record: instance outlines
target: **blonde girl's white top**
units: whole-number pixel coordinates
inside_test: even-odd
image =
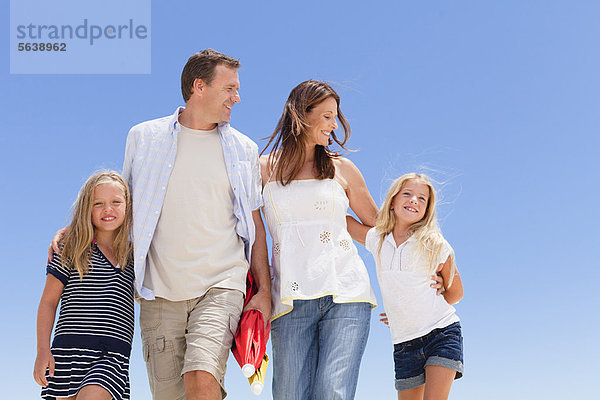
[[[448,304],[442,295],[436,295],[436,290],[430,287],[432,279],[428,269],[429,261],[428,256],[422,249],[420,244],[412,237],[397,247],[392,233],[388,234],[384,239],[379,257],[377,253],[380,237],[379,233],[373,228],[368,231],[366,238],[365,247],[373,254],[377,267],[377,274],[383,301],[392,335],[392,340],[394,344],[405,342],[425,335],[434,329],[445,327],[460,320],[455,312],[455,308]],[[436,264],[444,263],[453,252],[451,246],[445,241]]]
[[[292,310],[294,300],[311,299],[332,295],[335,303],[368,302],[375,308],[376,302],[367,271],[347,230],[346,217],[349,201],[344,190],[335,179],[310,180],[295,180],[284,186],[277,182],[268,182],[263,189],[264,215],[273,241],[272,250],[272,320]]]

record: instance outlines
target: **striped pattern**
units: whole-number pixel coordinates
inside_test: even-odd
[[[74,269],[68,269],[61,266],[60,256],[55,254],[53,259],[47,267],[47,273],[53,275],[64,284],[58,321],[55,328],[53,344],[51,350],[56,362],[55,377],[47,377],[49,386],[42,390],[42,397],[48,399],[72,396],[86,384],[98,384],[108,390],[115,399],[129,399],[129,358],[134,329],[133,281],[134,277],[133,265],[129,265],[124,271],[111,265],[98,248],[94,244],[92,255],[92,267],[89,273],[80,280],[78,272]]]
[[[143,286],[147,254],[162,208],[169,179],[174,163],[177,150],[177,137],[181,127],[178,121],[178,114],[184,110],[180,106],[173,115],[144,122],[133,127],[128,134],[122,175],[129,184],[132,192],[134,225],[133,229],[135,260],[136,288],[139,295],[148,300],[154,300],[153,290]],[[230,126],[226,121],[218,125],[227,172],[234,194],[234,213],[237,219],[236,232],[244,241],[247,261],[251,259],[251,247],[254,242],[255,230],[251,211],[259,209],[262,205],[260,169],[258,159],[258,146],[253,141]]]
[[[130,399],[129,373],[129,358],[119,353],[107,351],[72,348],[59,348],[53,347],[52,351],[56,364],[54,377],[50,378],[47,372],[46,377],[49,383],[48,387],[42,389],[42,399],[54,399],[58,397],[67,397],[76,395],[83,386],[93,384],[99,385],[106,389],[117,400]]]

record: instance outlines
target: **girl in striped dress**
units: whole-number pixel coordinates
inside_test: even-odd
[[[131,231],[132,221],[131,198],[127,184],[119,174],[113,171],[96,173],[88,179],[80,191],[74,206],[72,222],[61,242],[62,250],[60,255],[56,254],[48,265],[46,282],[37,314],[37,355],[34,367],[34,380],[42,386],[42,399],[129,399],[129,359],[134,328],[133,282],[134,276],[132,257]],[[51,347],[50,338],[59,300],[61,307]]]

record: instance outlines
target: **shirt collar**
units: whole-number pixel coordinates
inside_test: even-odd
[[[181,125],[178,120],[179,114],[186,108],[182,106],[179,106],[172,115],[170,121],[169,125],[172,129],[171,133],[179,132],[181,128]],[[218,130],[221,135],[228,133],[230,126],[229,122],[222,122],[217,124]]]
[[[181,128],[181,126],[178,120],[179,115],[185,108],[186,107],[179,106],[171,117],[170,120],[169,126],[172,128],[171,132],[172,134],[178,132]]]
[[[394,248],[397,248],[398,247],[393,236],[393,232],[390,232],[385,238],[384,242],[391,244]],[[405,242],[400,245],[402,245],[406,244],[410,241],[414,240],[414,238],[412,234]]]
[[[396,247],[395,241],[393,237],[393,232],[390,232],[385,238],[385,242],[390,244]]]

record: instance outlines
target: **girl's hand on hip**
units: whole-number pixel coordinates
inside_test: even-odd
[[[433,281],[430,286],[432,288],[436,289],[436,295],[440,295],[443,293],[444,289],[444,281],[443,277],[440,272],[444,266],[444,262],[438,266],[437,273],[431,277],[432,281]]]

